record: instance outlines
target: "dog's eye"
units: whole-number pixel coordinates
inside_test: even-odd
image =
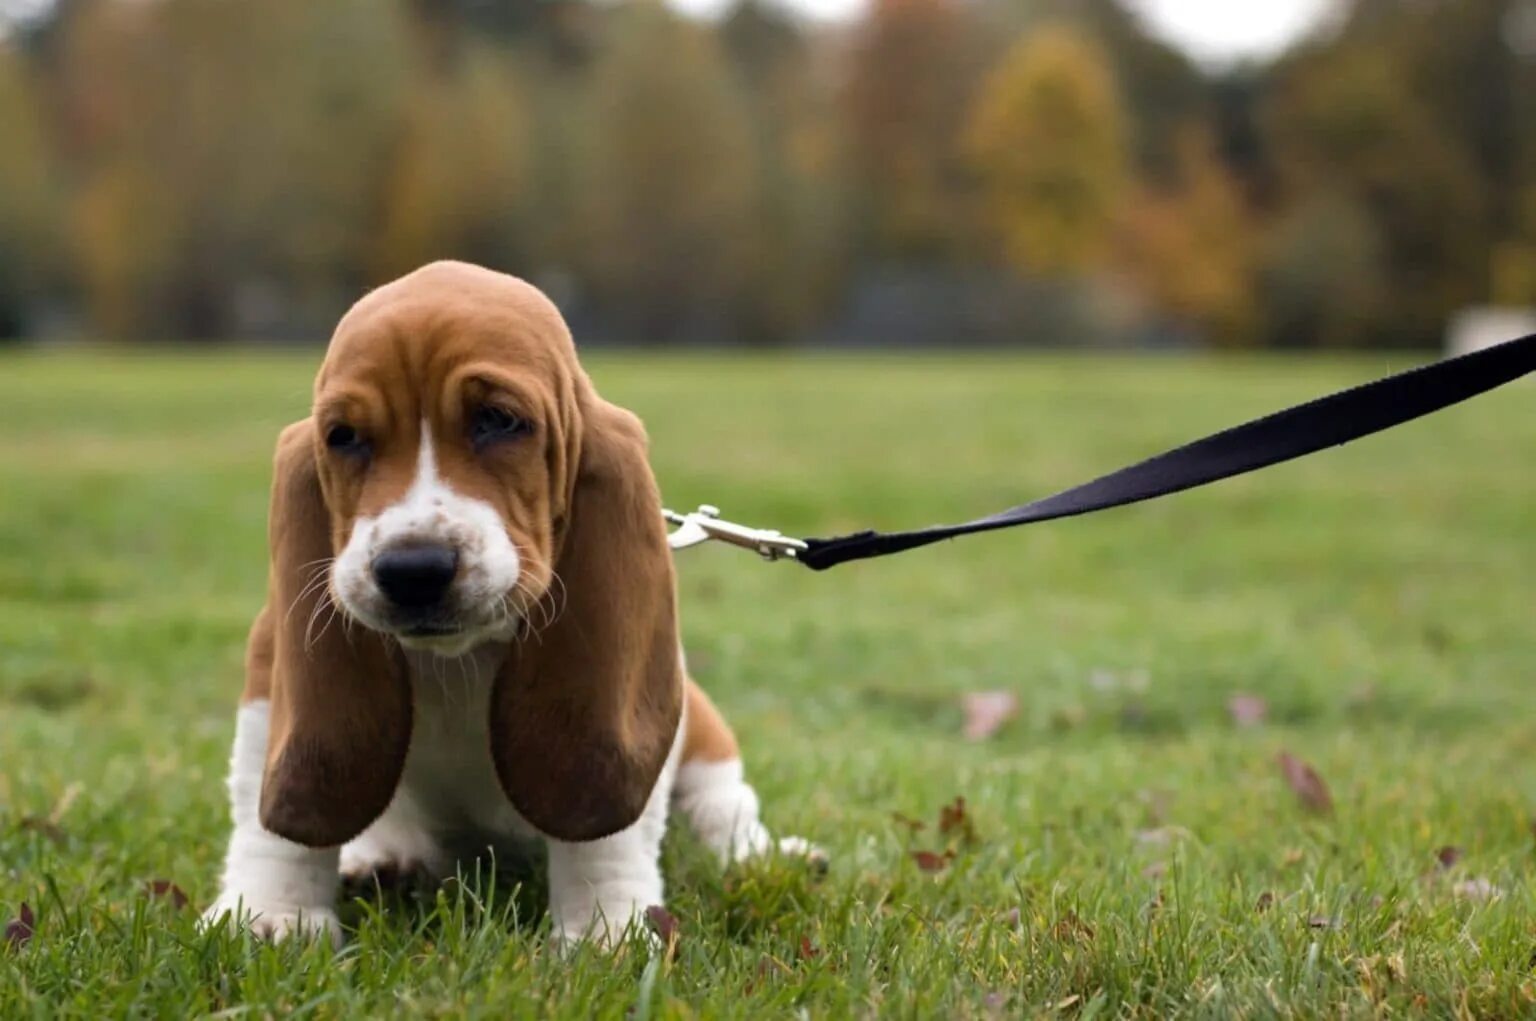
[[[331,450],[346,454],[367,453],[367,444],[353,427],[343,424],[339,424],[330,428],[326,435],[326,444]]]
[[[502,408],[491,405],[482,405],[473,412],[470,421],[470,438],[475,447],[482,447],[499,440],[508,439],[532,432],[532,424],[519,416]]]

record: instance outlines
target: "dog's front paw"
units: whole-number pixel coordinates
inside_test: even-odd
[[[334,948],[342,944],[342,928],[335,912],[331,907],[256,903],[226,891],[201,915],[200,924],[205,930],[221,924],[244,925],[253,935],[276,942],[295,938],[307,940],[327,939]]]
[[[609,908],[599,913],[578,918],[554,918],[552,937],[556,947],[565,952],[585,944],[608,952],[623,946],[631,935],[638,936],[647,948],[656,949],[663,945],[663,940],[647,921],[646,907],[637,903]]]

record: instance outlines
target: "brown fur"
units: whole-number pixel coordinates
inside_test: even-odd
[[[703,690],[690,678],[686,683],[687,717],[682,762],[716,762],[739,758],[739,750],[736,739],[731,729]]]
[[[301,595],[317,564],[344,546],[356,515],[377,513],[400,497],[413,477],[422,419],[430,421],[438,469],[456,491],[497,507],[524,560],[521,587],[529,601],[545,596],[557,572],[565,592],[561,614],[535,637],[516,644],[491,693],[491,753],[505,792],[521,814],[544,833],[567,841],[594,839],[625,828],[637,819],[666,759],[680,716],[683,696],[672,567],[641,426],[635,417],[599,398],[579,365],[564,321],[542,293],[520,280],[463,264],[436,263],[369,294],[342,318],[316,381],[314,415],[284,430],[277,452],[271,523],[272,567],[268,603],[252,627],[246,698],[271,694],[273,716],[261,811],[267,829],[313,847],[342,843],[361,832],[387,805],[398,783],[410,734],[412,701],[395,641],[337,622],[304,635],[324,588]],[[536,426],[532,436],[477,452],[467,440],[467,420],[480,402],[500,402]],[[323,437],[338,422],[359,430],[373,450],[366,460],[329,451]]]

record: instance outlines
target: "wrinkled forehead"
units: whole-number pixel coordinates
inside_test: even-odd
[[[509,276],[461,264],[434,264],[378,289],[361,299],[342,319],[333,336],[315,386],[316,405],[381,395],[390,405],[391,416],[419,418],[433,413],[440,404],[454,400],[456,390],[470,382],[518,391],[532,390],[528,396],[552,399],[567,390],[575,373],[575,353],[567,328],[553,304],[533,286]]]

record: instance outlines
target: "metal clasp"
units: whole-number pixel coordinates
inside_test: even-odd
[[[709,505],[701,505],[695,512],[682,514],[663,508],[662,513],[666,521],[678,527],[668,535],[668,546],[674,550],[688,548],[713,539],[732,545],[753,550],[766,560],[793,559],[808,546],[803,541],[786,536],[776,530],[755,528],[721,519],[719,508]]]

